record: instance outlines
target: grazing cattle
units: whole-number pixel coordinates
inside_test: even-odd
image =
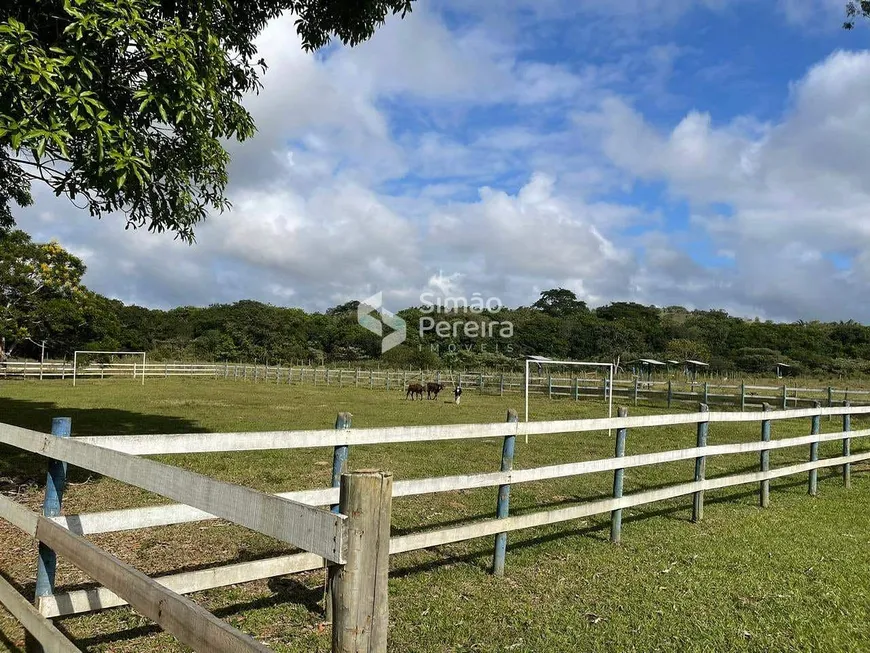
[[[431,399],[436,400],[438,395],[440,391],[444,389],[444,385],[440,383],[434,382],[428,382],[426,386],[427,395],[427,399]]]
[[[410,398],[413,399],[418,395],[421,401],[423,398],[423,393],[424,389],[422,385],[418,383],[412,383],[408,385],[406,395],[406,399]]]

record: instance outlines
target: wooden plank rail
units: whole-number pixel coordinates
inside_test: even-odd
[[[18,620],[25,629],[29,633],[37,640],[44,650],[53,653],[79,653],[80,649],[71,642],[44,616],[4,578],[0,575],[0,605],[4,606],[14,618]]]
[[[196,473],[67,438],[59,438],[0,423],[0,442],[95,472],[187,504],[319,555],[333,562],[344,563],[344,517],[325,510],[201,475]]]
[[[191,601],[161,585],[141,572],[47,518],[32,512],[21,506],[10,508],[11,500],[0,495],[2,516],[16,526],[23,526],[27,534],[31,535],[96,580],[122,597],[140,612],[196,651],[235,653],[269,653],[269,649]],[[48,648],[47,651],[77,650],[52,626],[36,619],[45,619],[39,610],[25,611],[15,597],[9,594],[9,588],[0,583],[0,597],[22,623],[42,644],[58,643],[57,648]],[[29,532],[35,521],[35,533]],[[59,634],[63,641],[56,639]]]
[[[397,481],[393,485],[393,496],[398,497],[500,486],[515,483],[542,481],[565,477],[695,459],[702,455],[707,457],[733,454],[752,453],[840,440],[847,436],[852,439],[870,436],[870,429],[810,435],[771,441],[745,442],[674,450],[526,469]],[[215,519],[215,515],[181,504],[176,504],[57,517],[53,520],[78,533],[91,534]],[[338,499],[338,488],[319,489],[282,493],[275,495],[298,502],[318,506],[333,505]],[[763,413],[764,418],[774,413]]]
[[[689,495],[701,491],[718,489],[758,482],[806,472],[824,467],[831,467],[870,459],[870,452],[794,465],[765,472],[759,472],[709,479],[628,495],[618,499],[610,498],[556,510],[509,517],[502,519],[490,519],[462,526],[391,538],[390,554],[395,554],[493,535],[497,533],[544,526],[610,512]]]
[[[390,495],[396,497],[488,487],[506,488],[515,483],[539,481],[688,460],[696,460],[695,481],[625,495],[614,485],[613,496],[569,507],[518,515],[499,510],[497,518],[390,538],[390,555],[459,541],[508,533],[605,513],[618,514],[625,509],[686,496],[694,496],[694,518],[701,520],[704,491],[754,483],[769,486],[769,480],[804,473],[817,480],[817,470],[870,460],[870,452],[852,454],[845,443],[870,436],[870,429],[851,431],[851,416],[870,415],[870,408],[845,405],[758,412],[705,412],[624,417],[565,421],[351,429],[349,418],[339,422],[336,429],[293,432],[111,436],[79,438],[64,441],[31,431],[0,425],[0,441],[137,485],[191,505],[168,505],[32,520],[9,500],[0,500],[0,515],[31,529],[48,520],[59,531],[80,535],[225,517],[239,524],[239,512],[258,514],[268,506],[289,504],[297,511],[315,511],[336,520],[339,537],[346,537],[344,517],[316,507],[339,503],[339,490],[335,487],[267,495],[251,490],[226,502],[210,502],[216,481],[141,458],[135,455],[216,451],[333,447],[340,451],[336,468],[343,468],[350,445],[503,437],[506,442],[518,435],[584,433],[689,424],[699,429],[696,447],[627,456],[618,448],[615,457],[516,470],[503,463],[501,471],[455,476],[394,481]],[[167,591],[189,592],[323,567],[330,547],[311,548],[294,543],[309,552],[166,576],[152,581]],[[810,445],[811,461],[770,470],[762,462],[760,471],[706,479],[704,462],[712,456],[752,453],[767,454],[774,450]],[[44,615],[58,616],[125,604],[125,596],[104,582],[105,587],[47,596],[39,607]],[[741,422],[762,423],[762,440],[707,446],[708,424]],[[812,418],[811,434],[779,440],[768,440],[772,420]],[[843,431],[820,434],[819,421],[823,415],[843,415]],[[820,442],[842,442],[844,456],[817,460]],[[181,474],[177,485],[169,474],[169,488],[151,489],[165,467]],[[234,502],[255,497],[258,503],[245,503],[235,513]],[[276,521],[285,524],[292,513],[285,513]],[[699,395],[710,397],[709,386]],[[336,549],[346,556],[343,542]],[[257,521],[257,517],[248,515],[249,524]],[[258,522],[261,528],[279,528]]]
[[[575,420],[507,423],[418,426],[335,430],[281,431],[234,433],[204,433],[153,435],[95,436],[76,437],[71,440],[96,445],[100,447],[135,455],[265,450],[346,446],[482,438],[502,438],[509,435],[538,435],[560,433],[574,433],[688,424],[695,424],[707,418],[711,422],[756,422],[762,419],[760,412],[731,412],[689,413]],[[852,406],[847,408],[841,407],[794,409],[775,411],[765,415],[763,419],[777,420],[821,416],[870,414],[870,406]]]

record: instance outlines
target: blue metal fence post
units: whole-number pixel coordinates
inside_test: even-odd
[[[347,445],[334,446],[332,473],[332,477],[331,481],[332,487],[340,487],[341,475],[346,471],[349,449]],[[347,412],[340,412],[337,416],[335,426],[335,430],[345,430],[351,428],[351,423],[352,415]],[[338,513],[340,504],[336,503],[331,506],[332,513]]]
[[[504,574],[507,539],[507,532],[496,534],[493,563],[493,574],[499,576]],[[513,465],[516,435],[509,435],[504,437],[500,471],[505,472],[511,472]],[[502,519],[508,517],[509,512],[510,484],[504,484],[499,486],[496,518]],[[507,412],[507,423],[518,423],[518,414],[512,409]]]
[[[760,505],[763,509],[769,507],[770,485],[770,480],[762,480],[760,483]],[[770,442],[771,436],[771,421],[769,419],[761,421],[761,438],[762,442]],[[763,472],[769,471],[770,467],[770,449],[760,451],[760,471]],[[771,410],[771,405],[765,402],[762,406],[763,413]]]
[[[818,468],[809,470],[808,483],[808,493],[812,496],[816,496],[818,487]],[[810,443],[810,462],[814,462],[818,461],[819,447],[819,441]],[[811,435],[820,434],[820,415],[814,415],[812,419]],[[820,401],[814,401],[814,408],[821,408]]]
[[[61,514],[62,502],[66,482],[67,464],[61,461],[51,460],[49,462],[43,506],[43,515],[47,517],[55,517]],[[38,604],[40,598],[51,596],[54,592],[56,568],[56,552],[40,542],[39,549],[35,596]],[[71,417],[59,417],[52,420],[51,433],[54,437],[69,438],[71,431]]]
[[[692,522],[698,522],[703,519],[704,505],[704,490],[699,490],[694,493],[693,498],[693,503]],[[709,425],[709,421],[699,421],[697,425],[697,442],[696,446],[699,448],[707,446],[707,441]],[[695,471],[694,478],[695,482],[703,481],[705,477],[706,460],[706,456],[697,456],[695,462]],[[708,406],[702,403],[699,407],[700,412],[705,413],[709,410]]]
[[[615,544],[619,544],[621,540],[622,509],[616,509],[611,512],[611,524],[610,541]],[[613,486],[613,498],[618,499],[623,496],[624,474],[624,468],[614,469]],[[618,428],[616,434],[615,457],[624,457],[627,433],[627,428]],[[626,407],[618,407],[618,417],[623,418],[628,416],[628,411]]]
[[[843,477],[844,487],[848,489],[851,487],[851,464],[847,462],[843,466]],[[842,443],[842,455],[845,457],[851,455],[851,439],[848,437],[844,437]],[[843,432],[847,433],[851,431],[851,415],[847,413],[843,415]],[[844,401],[844,407],[850,407],[850,402],[848,401]]]

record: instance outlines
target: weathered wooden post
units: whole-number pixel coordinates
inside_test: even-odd
[[[548,374],[548,398],[552,400],[552,378],[551,374]]]
[[[638,404],[639,385],[639,381],[637,377],[634,380],[634,405],[637,406]]]
[[[808,481],[808,493],[812,496],[816,496],[818,487],[818,468],[809,470]],[[814,462],[818,461],[819,441],[810,443],[810,462]],[[811,434],[815,435],[820,433],[820,415],[814,415],[812,418]],[[820,408],[820,402],[815,400],[814,405],[815,408]]]
[[[575,401],[579,401],[579,378],[575,375],[573,379],[573,397]]]
[[[341,475],[340,488],[340,513],[347,516],[346,527],[348,545],[345,564],[330,566],[328,579],[332,609],[332,653],[386,653],[389,621],[388,583],[390,524],[393,479],[391,473],[365,470]]]
[[[828,386],[827,391],[827,407],[832,407],[833,405],[833,388],[830,386]]]
[[[848,489],[851,488],[851,463],[846,462],[843,466],[843,477],[844,487]],[[843,457],[851,456],[851,439],[848,437],[844,437],[842,443],[842,453]],[[851,415],[847,413],[843,415],[843,432],[847,433],[851,431]],[[844,401],[844,407],[850,407],[850,401]]]
[[[500,390],[499,392],[500,396],[504,396],[504,390],[505,384],[504,373],[500,373]]]
[[[507,539],[507,533],[497,533],[495,539],[493,562],[493,574],[501,577],[504,573]],[[508,472],[512,471],[516,436],[511,434],[504,437],[502,453],[500,472]],[[496,517],[501,520],[509,516],[510,484],[499,485]],[[507,412],[507,423],[518,423],[518,416],[515,410],[511,409]]]
[[[673,393],[672,390],[672,380],[668,379],[667,396],[667,407],[671,409]]]
[[[374,375],[373,371],[371,370],[370,369],[369,378],[369,390],[373,389]]]
[[[43,506],[43,515],[47,517],[55,517],[61,514],[63,496],[67,480],[67,463],[53,459],[49,461]],[[35,596],[37,609],[43,598],[50,597],[54,592],[57,560],[56,553],[45,544],[39,542]],[[71,417],[58,417],[52,419],[51,434],[56,437],[69,438],[71,433]]]
[[[787,409],[787,386],[784,384],[782,388],[782,409]]]
[[[770,480],[761,480],[759,489],[760,495],[760,505],[763,509],[769,507],[770,485]],[[760,472],[768,472],[770,468],[770,449],[765,449],[760,452]],[[761,421],[761,438],[762,442],[770,442],[771,436],[771,421],[769,419]],[[765,402],[762,406],[763,413],[771,410],[771,405]]]
[[[621,541],[622,508],[611,511],[611,521],[610,542],[618,545]],[[613,486],[613,498],[618,499],[623,496],[624,474],[624,468],[614,469]],[[616,434],[615,457],[624,457],[627,432],[627,428],[618,428]],[[618,407],[618,417],[621,418],[627,417],[628,411],[626,407]]]
[[[709,405],[709,382],[705,380],[704,384],[703,397],[703,402],[705,405]]]
[[[742,381],[740,388],[740,410],[745,412],[746,405],[745,396],[745,381]]]
[[[694,493],[693,498],[693,504],[692,521],[697,523],[703,519],[704,505],[704,490],[699,490]],[[697,425],[697,440],[696,447],[701,448],[707,446],[707,441],[709,425],[709,421],[699,421]],[[695,469],[694,478],[695,482],[703,481],[705,477],[706,460],[706,456],[697,456],[695,462]],[[709,410],[708,406],[702,403],[699,407],[700,412],[705,413]]]

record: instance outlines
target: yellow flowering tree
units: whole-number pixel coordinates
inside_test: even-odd
[[[10,356],[28,342],[47,338],[49,334],[75,327],[81,313],[93,299],[93,295],[80,283],[86,268],[81,260],[65,250],[56,242],[34,243],[27,234],[18,229],[4,233],[0,232],[0,341],[3,345],[0,357]]]

